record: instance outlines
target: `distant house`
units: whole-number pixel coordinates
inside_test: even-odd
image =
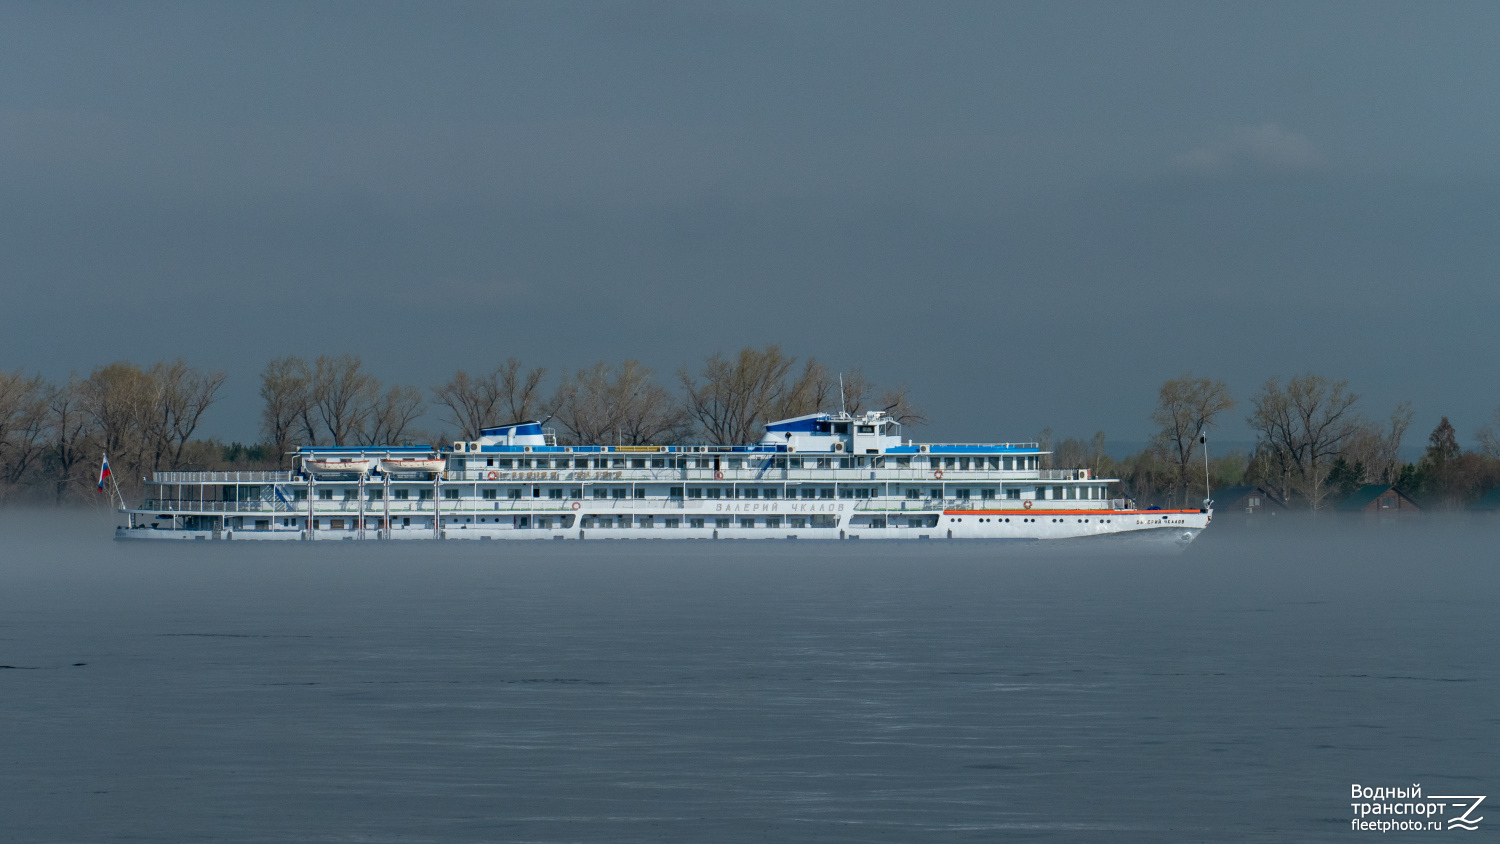
[[[1231,512],[1252,515],[1263,512],[1272,513],[1287,510],[1286,505],[1278,496],[1261,486],[1235,486],[1215,491],[1213,495],[1213,508],[1217,513],[1226,514]]]
[[[1471,512],[1487,515],[1494,515],[1500,512],[1500,486],[1490,490],[1467,508]]]
[[[1421,512],[1421,508],[1407,496],[1392,486],[1385,484],[1368,484],[1363,486],[1334,508],[1336,512],[1362,515],[1368,518],[1384,521],[1415,516]]]

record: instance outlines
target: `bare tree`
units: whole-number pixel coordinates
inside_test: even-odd
[[[434,403],[447,409],[449,415],[446,421],[459,429],[458,437],[466,441],[477,440],[483,428],[500,422],[494,417],[501,400],[501,391],[498,371],[482,376],[472,376],[464,370],[459,370],[445,383],[432,389]]]
[[[166,455],[169,469],[176,470],[182,465],[184,451],[201,421],[203,415],[215,401],[226,379],[224,371],[205,372],[189,366],[181,358],[173,362],[157,363],[149,373],[154,381],[157,407],[153,415],[158,421],[159,453]]]
[[[1394,483],[1400,464],[1399,452],[1406,432],[1413,418],[1410,401],[1399,403],[1385,424],[1361,421],[1356,424],[1342,450],[1345,458],[1351,469],[1363,468],[1363,475],[1357,479],[1363,482]]]
[[[881,410],[886,413],[904,426],[913,426],[925,424],[928,420],[924,412],[910,401],[908,385],[902,383],[896,387],[881,389],[877,403],[881,406]]]
[[[534,421],[543,413],[541,387],[547,371],[544,367],[537,367],[523,372],[520,360],[511,356],[497,371],[499,386],[504,405],[510,416],[509,422],[519,422]]]
[[[97,445],[110,456],[116,468],[115,474],[128,486],[133,485],[149,464],[154,444],[151,437],[151,419],[156,393],[155,381],[138,366],[125,362],[118,362],[95,369],[80,386],[82,405],[97,436]]]
[[[782,393],[767,413],[770,420],[792,418],[822,411],[828,406],[836,391],[838,383],[829,373],[828,368],[813,358],[809,358],[804,364],[802,371]]]
[[[1190,476],[1194,467],[1194,458],[1201,434],[1214,424],[1218,415],[1234,406],[1226,384],[1206,378],[1194,378],[1190,372],[1164,382],[1159,392],[1158,404],[1151,417],[1159,428],[1153,439],[1153,446],[1177,468],[1177,487],[1181,494],[1184,508],[1188,505]]]
[[[92,458],[93,443],[90,437],[89,418],[84,409],[84,386],[72,375],[67,382],[52,389],[47,398],[48,423],[50,431],[50,461],[56,503],[61,503],[70,491],[82,485],[79,475],[80,467],[88,465]]]
[[[1293,377],[1283,389],[1276,378],[1269,379],[1253,400],[1254,411],[1247,421],[1257,433],[1260,444],[1281,472],[1283,497],[1288,497],[1293,489],[1301,493],[1315,512],[1321,507],[1327,491],[1324,484],[1329,468],[1360,424],[1355,407],[1359,397],[1348,390],[1347,381],[1334,382],[1321,376],[1308,374]]]
[[[419,388],[394,384],[373,406],[368,418],[368,427],[360,432],[363,445],[407,445],[413,433],[412,426],[425,410],[421,392]]]
[[[312,380],[312,404],[323,427],[327,431],[335,446],[352,445],[369,419],[378,396],[380,385],[376,379],[363,371],[361,361],[357,356],[345,354],[333,357],[321,356],[315,362]]]
[[[276,464],[278,469],[284,468],[288,453],[297,446],[315,444],[310,424],[312,407],[311,383],[312,377],[305,361],[298,357],[287,356],[270,361],[262,373],[259,393],[263,401],[261,425],[262,434],[276,452]]]
[[[0,483],[12,488],[23,479],[46,449],[47,408],[46,399],[49,387],[40,376],[25,376],[19,369],[11,373],[0,372]]]
[[[634,360],[628,360],[616,369],[601,362],[590,368],[579,370],[561,383],[551,402],[555,417],[566,432],[566,439],[574,444],[609,443],[627,445],[646,445],[680,437],[691,422],[686,410],[678,406],[667,391],[651,379],[651,370]]]
[[[701,382],[684,368],[678,372],[686,398],[686,409],[711,441],[723,444],[744,444],[759,441],[763,431],[763,425],[771,413],[784,407],[783,400],[790,390],[786,379],[797,359],[783,354],[779,346],[770,345],[761,350],[745,347],[732,360],[717,352],[706,360],[699,376]]]

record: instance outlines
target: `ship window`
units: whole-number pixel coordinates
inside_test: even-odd
[[[802,468],[803,464],[802,458],[788,458],[788,467],[792,469],[798,469]]]
[[[832,468],[832,458],[817,458],[817,469],[828,469]]]
[[[687,488],[687,497],[691,499],[698,499],[703,497],[701,488]]]
[[[615,488],[611,490],[611,497],[614,499],[626,499],[628,490],[624,488]]]
[[[548,490],[548,498],[554,500],[561,500],[564,496],[564,490],[559,488],[560,489],[552,489]]]
[[[482,490],[482,496],[484,500],[495,500],[497,497],[497,490],[492,488]]]
[[[852,499],[854,496],[854,492],[852,488],[847,487],[839,488],[839,498],[844,499]]]
[[[862,435],[871,435],[875,434],[875,427],[872,425],[858,425],[856,428],[856,433]]]
[[[329,501],[333,500],[333,490],[324,489],[318,491],[319,500],[324,500]]]
[[[755,520],[752,516],[747,518],[740,518],[739,523],[741,528],[755,528]]]
[[[950,470],[955,468],[956,458],[952,457],[947,457],[943,459],[944,468]]]
[[[397,489],[393,491],[393,499],[398,500],[408,500],[409,496],[409,491],[406,489]]]
[[[584,469],[588,468],[588,458],[574,458],[572,462],[572,467],[576,469]]]
[[[800,497],[804,499],[815,499],[817,496],[817,490],[812,487],[800,487]]]
[[[911,457],[898,457],[896,460],[896,468],[909,468],[911,465]]]
[[[754,488],[746,488],[743,492],[746,499],[755,499],[759,497],[759,491]]]
[[[987,459],[988,468],[991,470],[998,470],[1000,467],[1000,458],[997,456],[989,456]]]
[[[835,423],[831,426],[835,435],[849,435],[849,423]]]
[[[958,468],[961,470],[970,470],[970,458],[966,457],[961,457],[963,458],[959,458],[959,463]]]
[[[955,491],[955,497],[961,499],[970,499],[970,490],[966,488],[960,488]]]
[[[833,488],[819,488],[819,499],[832,499],[835,497]]]
[[[508,469],[512,468],[513,464],[513,460],[506,458],[496,459],[496,464],[499,468]]]
[[[634,497],[637,499],[642,499],[646,498],[646,489],[642,488],[636,488],[634,491]]]
[[[932,469],[937,469],[941,468],[942,460],[939,456],[933,456],[929,458],[929,464]]]
[[[727,460],[727,468],[732,469],[741,469],[742,460],[738,458],[731,458]]]
[[[638,468],[642,469],[647,468],[647,462],[645,458],[633,458],[631,461],[631,468]]]
[[[781,518],[777,517],[768,517],[765,519],[767,528],[777,529],[781,527]]]
[[[683,498],[684,491],[683,487],[670,487],[669,492],[669,497],[679,499]]]
[[[905,493],[905,498],[912,500],[921,499],[921,493],[920,489],[908,488]]]
[[[626,459],[622,457],[612,458],[612,468],[616,468],[621,469],[626,468]]]
[[[866,499],[871,498],[870,488],[856,488],[855,493],[855,498]]]
[[[582,499],[582,487],[574,487],[569,489],[568,496],[574,499]]]
[[[839,458],[839,468],[843,469],[847,469],[852,467],[851,458],[844,457],[846,458]]]
[[[985,499],[987,500],[996,498],[994,489],[981,489],[981,499]]]
[[[455,489],[444,490],[444,498],[450,500],[457,500],[459,497],[459,490]]]
[[[307,489],[298,489],[293,491],[293,501],[304,501],[307,497]]]
[[[721,490],[718,488],[707,488],[707,497],[710,499],[719,499],[721,496]]]
[[[593,467],[596,469],[604,469],[608,468],[608,458],[599,457],[601,458],[594,458],[593,463]]]
[[[805,529],[807,526],[807,520],[803,517],[790,517],[790,527],[794,529]]]
[[[518,488],[507,489],[507,498],[511,500],[519,500],[522,496],[522,490]]]
[[[606,488],[598,487],[594,487],[592,491],[593,493],[593,498],[598,499],[608,499],[608,491]]]
[[[1002,459],[1002,469],[1005,471],[1014,471],[1014,458],[1007,456]]]
[[[419,500],[431,500],[433,497],[433,490],[429,489],[421,489],[419,492]]]
[[[666,462],[664,458],[653,458],[651,461],[651,468],[665,468]]]
[[[367,491],[369,500],[382,500],[384,491],[382,488],[369,488]]]
[[[778,498],[778,490],[769,488],[762,490],[762,495],[764,499],[774,499]]]
[[[1016,488],[1004,490],[1006,499],[1013,500],[1019,500],[1021,497],[1021,490]]]
[[[715,520],[715,528],[726,528],[730,527],[731,520],[727,517],[717,517]]]
[[[701,518],[694,518],[690,520],[690,528],[703,528],[705,525],[705,520]]]

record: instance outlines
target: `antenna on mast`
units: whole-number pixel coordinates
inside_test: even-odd
[[[841,415],[847,415],[845,408],[845,398],[844,385],[842,375],[840,372],[839,378]]]

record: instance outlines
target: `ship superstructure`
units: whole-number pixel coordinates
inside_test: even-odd
[[[129,524],[117,530],[120,539],[394,540],[409,539],[993,539],[1028,540],[1120,536],[1183,547],[1209,523],[1209,510],[1141,510],[1116,493],[1118,480],[1092,477],[1088,469],[1042,469],[1044,452],[1037,443],[915,443],[902,439],[900,423],[881,412],[858,415],[819,413],[769,423],[760,443],[743,446],[560,446],[543,422],[524,422],[483,429],[480,438],[437,451],[427,447],[305,447],[295,454],[292,470],[280,472],[159,472],[146,481],[146,502],[125,512]]]

